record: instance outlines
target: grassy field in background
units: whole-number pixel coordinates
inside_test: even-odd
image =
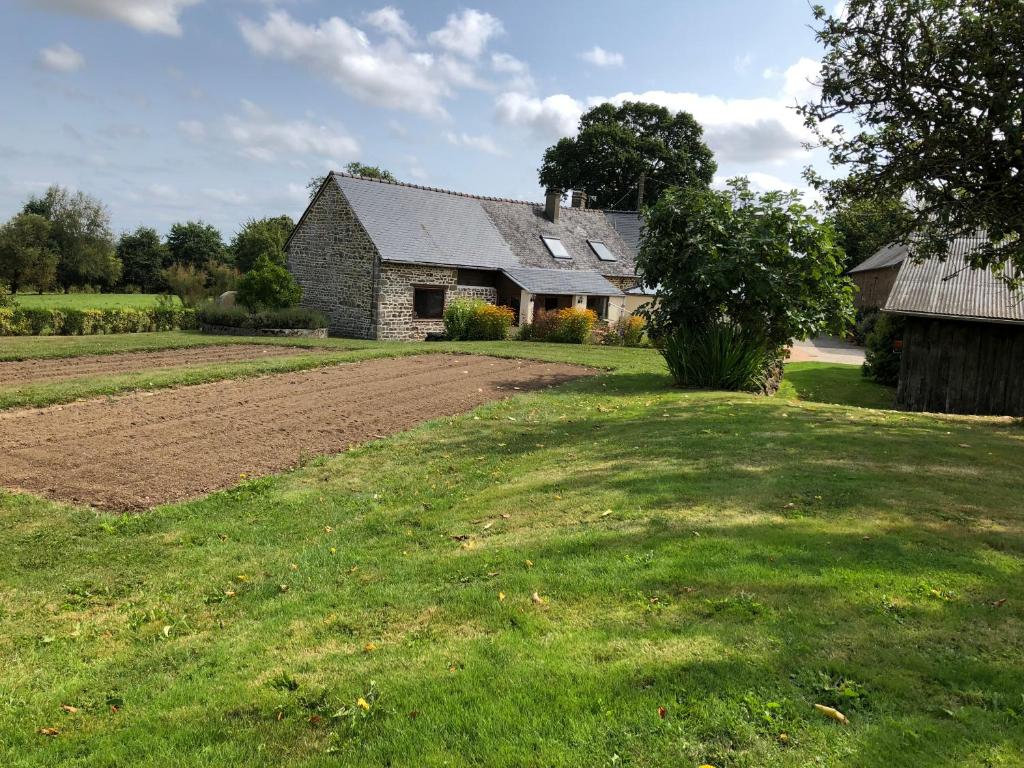
[[[62,308],[85,309],[134,308],[147,308],[155,305],[160,295],[156,294],[70,293],[71,294],[57,293],[38,294],[30,293],[18,293],[14,298],[19,305],[28,308]],[[178,302],[177,296],[173,299]]]
[[[268,478],[240,480],[239,487],[196,501],[121,517],[0,493],[0,702],[0,764],[15,766],[368,766],[808,766],[1018,766],[1024,764],[1024,521],[1019,480],[1024,431],[1019,422],[910,414],[864,407],[892,396],[874,389],[853,367],[794,363],[777,398],[673,389],[655,351],[503,344],[505,352],[585,362],[610,372],[542,393],[518,396]],[[850,718],[845,727],[816,712],[814,703],[837,707]],[[149,341],[107,336],[109,352]],[[359,353],[394,353],[390,345],[354,343]],[[465,344],[447,349],[485,351],[486,345]],[[163,339],[194,344],[192,334]]]

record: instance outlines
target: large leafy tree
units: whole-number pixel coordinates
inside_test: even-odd
[[[843,201],[828,210],[827,218],[835,230],[838,244],[844,251],[844,269],[850,269],[861,263],[882,248],[903,239],[911,214],[906,204],[898,199],[867,199],[865,200]]]
[[[39,214],[29,213],[20,213],[0,228],[0,284],[7,284],[14,293],[25,286],[30,285],[40,291],[50,288],[55,282],[58,256],[51,246],[50,235],[52,226],[49,220]]]
[[[170,252],[162,242],[156,230],[148,227],[139,227],[133,232],[122,234],[118,242],[117,253],[123,264],[122,283],[126,285],[135,285],[148,292],[162,290],[166,285],[161,272],[168,266],[170,259]]]
[[[836,246],[831,225],[818,219],[800,200],[797,192],[769,192],[759,196],[750,190],[746,179],[733,179],[725,191],[692,187],[668,189],[648,212],[637,268],[646,285],[658,286],[658,300],[650,316],[655,333],[670,334],[679,327],[692,332],[722,324],[737,325],[777,357],[791,341],[842,328],[852,317],[852,283],[842,276],[842,251]]]
[[[809,126],[816,130],[834,165],[848,168],[847,177],[831,181],[809,174],[832,202],[843,200],[875,201],[908,197],[913,201],[912,213],[902,225],[899,239],[906,241],[913,235],[919,257],[944,256],[949,239],[983,230],[991,242],[971,254],[971,263],[978,267],[1012,262],[1024,271],[1024,6],[1016,0],[848,0],[837,17],[816,6],[817,37],[827,50],[822,61],[820,98],[800,108]]]
[[[57,281],[64,288],[89,284],[114,285],[121,275],[121,264],[116,254],[108,209],[99,200],[80,191],[73,193],[62,187],[53,185],[40,197],[33,196],[24,206],[24,212],[40,215],[51,223],[50,236],[51,248],[58,254]]]
[[[243,272],[248,272],[260,256],[266,255],[273,261],[280,264],[284,263],[283,247],[294,226],[293,220],[286,215],[276,217],[259,219],[250,219],[234,237],[230,247],[236,267]]]
[[[388,170],[377,166],[366,165],[359,162],[350,162],[345,167],[345,171],[349,174],[366,178],[378,179],[391,182],[397,182],[397,178]],[[314,197],[326,178],[326,175],[319,175],[311,178],[306,187],[309,194],[310,200]]]
[[[639,102],[626,102],[619,106],[607,103],[596,106],[581,117],[577,137],[562,139],[545,151],[539,175],[541,185],[550,189],[576,189],[586,192],[594,206],[607,209],[632,210],[637,208],[639,186],[643,185],[645,203],[655,203],[668,187],[708,187],[717,168],[711,151],[704,142],[702,126],[687,112],[672,113],[662,106]]]
[[[221,234],[213,225],[200,221],[190,221],[183,223],[175,223],[169,230],[166,243],[170,254],[170,262],[203,269],[211,262],[223,261],[226,251]]]

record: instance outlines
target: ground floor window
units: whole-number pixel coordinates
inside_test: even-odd
[[[445,298],[445,288],[435,288],[415,287],[413,301],[414,318],[419,319],[439,319],[443,317]]]
[[[605,296],[587,296],[587,308],[593,310],[597,315],[600,320],[606,320],[608,317],[608,309],[609,299]]]

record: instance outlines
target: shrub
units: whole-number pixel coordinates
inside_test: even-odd
[[[530,328],[529,335],[530,340],[563,343],[583,344],[589,340],[597,321],[597,316],[595,312],[588,309],[566,308],[560,310],[539,312]]]
[[[259,311],[252,314],[241,307],[226,307],[210,304],[201,308],[198,313],[198,321],[205,325],[259,330],[270,329],[314,329],[326,327],[328,323],[325,316],[317,311],[299,307]]]
[[[443,318],[446,337],[452,340],[464,340],[469,338],[468,333],[470,320],[477,305],[482,304],[481,300],[454,299],[445,308]]]
[[[738,325],[730,323],[714,323],[695,330],[682,327],[665,336],[662,352],[675,382],[678,386],[714,389],[737,390],[763,393],[775,390],[781,370],[780,355],[767,347],[761,338],[744,332]]]
[[[639,347],[643,345],[646,324],[643,318],[635,315],[621,317],[614,323],[609,325],[601,340],[602,344],[614,346]]]
[[[133,308],[83,309],[59,308],[30,308],[18,307],[0,310],[0,336],[23,335],[81,335],[127,333],[194,328],[196,323],[194,310],[178,306],[163,308],[159,307],[143,309]]]
[[[881,312],[866,340],[865,361],[862,368],[863,375],[880,383],[894,386],[898,383],[901,360],[902,337],[906,324],[901,316]]]
[[[445,333],[450,340],[502,340],[507,338],[514,319],[514,314],[511,309],[494,305],[481,300],[456,299],[447,305],[444,315]]]
[[[11,294],[9,286],[5,283],[0,282],[0,309],[9,308],[15,306],[15,300],[12,294]]]
[[[294,306],[301,300],[302,291],[286,268],[272,261],[266,255],[262,255],[257,260],[252,269],[238,281],[236,301],[253,311],[268,309],[282,309]]]
[[[174,264],[163,271],[163,276],[172,294],[177,295],[185,307],[195,307],[209,296],[207,285],[208,276],[206,272],[192,265]]]

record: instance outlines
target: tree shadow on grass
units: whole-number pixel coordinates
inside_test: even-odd
[[[805,362],[786,364],[784,380],[778,396],[808,401],[860,407],[890,409],[895,406],[895,388],[876,383],[863,376],[860,367],[851,365]]]

